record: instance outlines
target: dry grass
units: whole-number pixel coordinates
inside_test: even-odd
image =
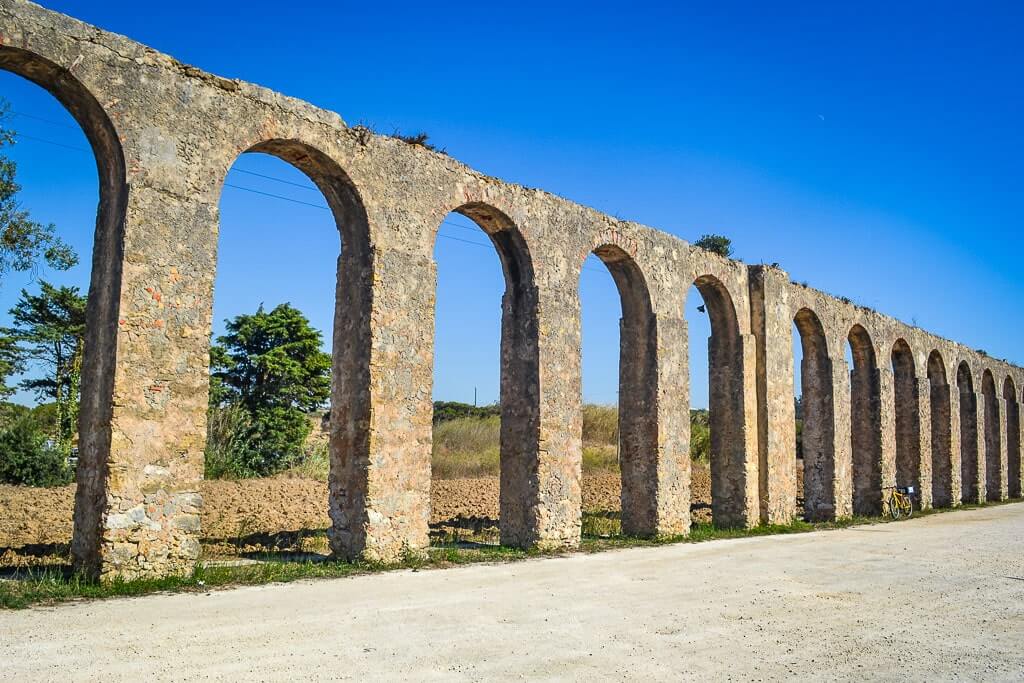
[[[604,405],[586,404],[583,408],[583,436],[584,446],[595,445],[616,447],[618,439],[618,412],[617,407]]]
[[[446,420],[433,426],[432,476],[438,479],[453,479],[498,476],[500,468],[500,419],[497,415],[483,418],[469,417]],[[583,471],[589,473],[618,472],[618,416],[616,407],[588,404],[583,407]],[[326,439],[308,444],[308,452],[304,459],[278,476],[307,478],[326,482],[329,468],[329,461]]]
[[[442,422],[434,426],[433,435],[432,469],[433,477],[441,479],[468,478],[497,475],[499,471],[500,418],[495,416],[483,418],[459,418]]]
[[[500,458],[499,450],[500,428],[500,417],[494,416],[485,418],[459,418],[435,424],[432,463],[433,477],[440,479],[471,478],[498,475]],[[583,411],[583,471],[590,473],[618,471],[617,442],[617,411],[614,407],[595,405],[585,405]]]
[[[325,440],[313,445],[299,462],[276,476],[288,478],[294,478],[311,479],[319,481],[327,481],[329,470],[329,455],[328,444]]]

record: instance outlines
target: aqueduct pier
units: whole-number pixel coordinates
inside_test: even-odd
[[[779,267],[746,265],[708,253],[664,232],[617,219],[552,195],[485,176],[442,154],[347,124],[337,115],[256,86],[205,73],[132,41],[21,0],[0,0],[0,67],[40,84],[62,102],[86,132],[97,160],[100,184],[84,366],[73,556],[79,568],[106,578],[162,575],[190,570],[198,557],[202,502],[196,486],[203,474],[213,285],[217,259],[218,205],[226,173],[240,153],[263,151],[295,165],[320,188],[332,209],[340,234],[333,355],[330,504],[332,549],[341,556],[388,560],[428,546],[435,285],[434,243],[441,220],[453,210],[473,220],[489,236],[501,260],[507,288],[502,303],[500,527],[503,544],[570,548],[580,541],[582,443],[579,279],[583,260],[594,252],[610,270],[621,297],[620,425],[622,462],[622,523],[626,534],[683,535],[690,528],[688,339],[683,310],[688,287],[696,283],[711,316],[712,510],[717,524],[785,523],[796,515],[792,327],[796,322],[803,348],[805,515],[816,520],[879,512],[883,485],[917,485],[922,508],[1021,496],[1021,407],[1024,370],[849,302],[791,282]]]

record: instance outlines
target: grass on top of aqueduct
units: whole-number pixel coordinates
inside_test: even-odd
[[[787,525],[764,525],[749,529],[719,529],[707,523],[695,524],[689,536],[648,539],[622,536],[616,514],[584,514],[582,543],[579,551],[529,551],[467,541],[437,540],[424,554],[411,554],[401,562],[387,565],[364,562],[347,562],[330,559],[311,560],[309,556],[267,556],[239,566],[201,565],[187,576],[100,583],[55,568],[32,568],[19,571],[0,581],[0,608],[23,608],[35,605],[48,605],[73,600],[145,595],[160,592],[203,592],[217,588],[285,582],[304,579],[336,578],[389,570],[440,568],[477,563],[511,562],[531,558],[552,557],[579,552],[597,552],[611,549],[697,542],[844,528],[859,524],[890,523],[879,518],[851,518],[833,522],[815,523],[796,521]],[[965,505],[959,508],[919,512],[915,515],[927,515],[1001,504],[994,502],[981,505]]]

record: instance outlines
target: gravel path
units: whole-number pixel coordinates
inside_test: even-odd
[[[518,677],[555,680],[630,679],[779,680],[793,677],[836,680],[1021,680],[1024,676],[1024,504],[1015,504],[846,530],[632,550],[447,570],[382,574],[346,579],[240,589],[201,595],[165,595],[0,613],[0,679],[55,680],[251,679],[476,680]]]

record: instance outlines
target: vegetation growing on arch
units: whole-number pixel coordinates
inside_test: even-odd
[[[731,257],[733,253],[732,242],[730,238],[716,234],[703,234],[701,238],[694,242],[694,246],[717,254],[727,258]]]

